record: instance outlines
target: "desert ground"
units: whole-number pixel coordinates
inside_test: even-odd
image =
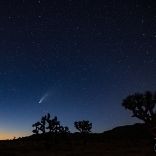
[[[153,141],[151,136],[139,125],[134,125],[132,126],[125,126],[116,128],[110,131],[98,134],[81,134],[77,133],[71,134],[60,134],[55,135],[51,134],[41,135],[34,135],[27,137],[20,138],[13,140],[6,140],[0,141],[0,156],[155,156],[156,154],[153,149]]]

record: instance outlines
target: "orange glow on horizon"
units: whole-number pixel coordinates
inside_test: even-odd
[[[0,140],[5,140],[17,138],[27,136],[31,134],[29,134],[25,132],[26,133],[22,132],[12,132],[14,133],[10,132],[1,132],[0,130]]]

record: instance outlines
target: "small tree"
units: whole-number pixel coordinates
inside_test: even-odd
[[[60,122],[58,121],[56,116],[52,119],[47,120],[48,126],[45,128],[50,130],[48,131],[52,133],[57,133],[59,129],[60,125]]]
[[[46,115],[42,117],[41,120],[39,130],[43,133],[45,133],[45,129],[47,117]]]
[[[36,134],[39,134],[40,130],[42,134],[43,132],[43,134],[47,132],[47,130],[51,133],[70,133],[69,129],[68,127],[64,127],[60,125],[60,120],[59,122],[56,116],[55,117],[51,119],[51,117],[49,113],[48,114],[42,117],[40,122],[37,122],[31,126],[36,128],[32,131],[32,132]]]
[[[66,125],[65,127],[61,126],[60,125],[58,132],[61,133],[65,134],[70,133],[69,129]]]
[[[149,126],[152,127],[156,126],[156,92],[154,93],[148,91],[144,93],[136,93],[132,95],[130,95],[126,98],[123,101],[122,106],[129,110],[133,113],[132,117],[136,117],[143,121]]]
[[[40,122],[37,122],[33,124],[32,127],[36,128],[35,129],[31,131],[35,134],[39,134],[40,127],[39,126],[41,125]]]
[[[88,122],[90,121],[82,120],[84,121],[75,121],[74,124],[75,128],[81,133],[90,133],[92,128],[92,123]]]

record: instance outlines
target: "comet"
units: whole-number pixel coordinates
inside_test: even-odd
[[[49,95],[47,92],[46,94],[44,94],[41,98],[38,103],[40,104],[44,102],[45,100]]]

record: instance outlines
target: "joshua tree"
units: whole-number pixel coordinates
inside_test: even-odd
[[[156,125],[156,92],[154,93],[148,91],[144,93],[136,93],[132,95],[130,95],[125,99],[123,101],[122,106],[129,110],[133,113],[132,117],[136,117],[143,121],[149,126],[151,127],[155,127]]]
[[[47,129],[49,129],[49,132],[56,133],[58,132],[60,126],[60,122],[58,121],[56,116],[52,119],[49,118],[47,121],[48,125],[46,128]]]
[[[47,121],[50,120],[50,114],[49,112],[46,116],[46,119]]]
[[[76,128],[80,133],[90,133],[92,128],[92,123],[88,122],[90,121],[82,120],[84,121],[80,121],[76,122],[78,121],[74,122],[75,129]]]
[[[47,117],[46,115],[42,117],[41,120],[39,130],[43,132],[41,133],[45,133],[45,128]]]
[[[39,126],[41,125],[40,122],[37,122],[35,123],[31,126],[35,128],[32,132],[36,134],[39,134],[40,127]]]
[[[60,125],[60,120],[59,122],[56,116],[52,119],[50,119],[50,115],[48,112],[48,114],[44,116],[41,118],[41,122],[38,122],[32,125],[32,126],[36,128],[32,131],[32,132],[36,134],[39,134],[39,131],[43,132],[41,133],[46,133],[46,129],[48,129],[50,133],[70,133],[69,129],[68,127],[64,127]]]

